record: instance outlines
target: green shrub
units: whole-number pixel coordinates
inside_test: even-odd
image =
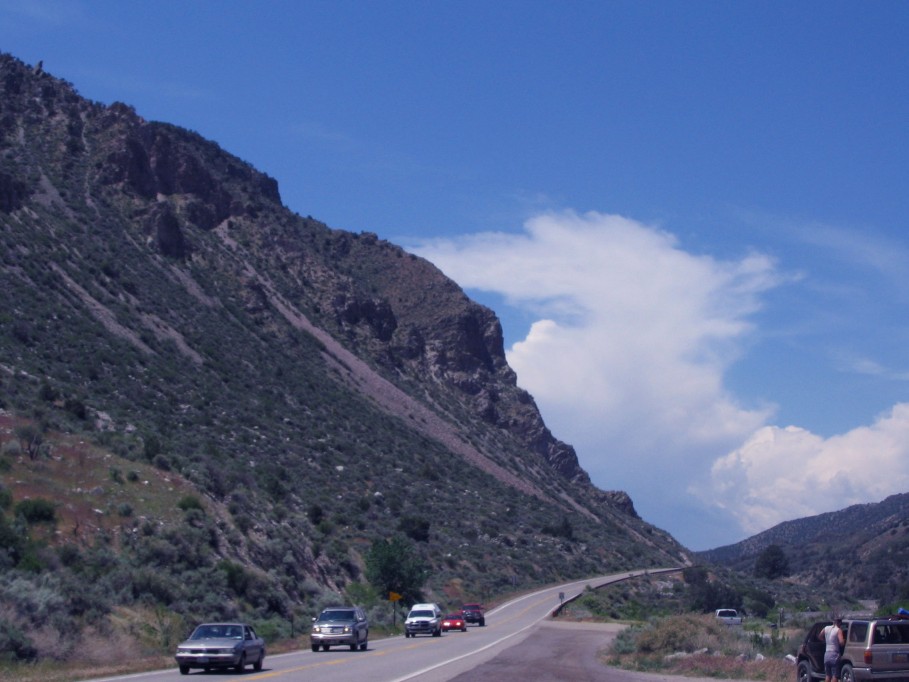
[[[182,497],[177,504],[178,508],[185,512],[192,510],[199,510],[204,512],[204,508],[200,500],[196,495],[189,494]]]
[[[310,521],[314,526],[318,526],[322,520],[324,516],[324,512],[321,506],[317,504],[311,504],[307,511],[307,515]]]
[[[250,576],[246,569],[241,565],[227,560],[223,560],[218,564],[218,568],[224,572],[228,586],[233,592],[239,596],[244,596],[250,583]]]
[[[415,541],[422,542],[428,542],[429,538],[430,522],[421,518],[410,516],[400,519],[397,529]]]
[[[0,623],[0,660],[6,660],[10,662],[32,661],[37,658],[37,651],[27,636],[20,631],[16,626],[3,619]]]
[[[26,543],[26,539],[16,532],[16,529],[7,522],[3,515],[0,515],[0,568],[10,568],[19,563],[25,550]]]
[[[34,498],[20,501],[15,507],[15,512],[17,516],[21,516],[29,523],[52,523],[56,522],[56,511],[55,506],[51,501],[41,498]]]

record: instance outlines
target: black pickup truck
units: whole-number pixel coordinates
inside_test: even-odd
[[[482,605],[475,603],[464,604],[461,609],[462,615],[466,623],[475,623],[481,626],[485,626],[485,617],[484,608]]]

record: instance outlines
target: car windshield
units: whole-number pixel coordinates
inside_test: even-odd
[[[447,616],[446,615],[446,619],[451,620],[457,620],[461,618],[460,614],[451,614]]]
[[[410,617],[433,617],[433,612],[429,610],[415,610],[410,612]]]
[[[242,627],[234,625],[201,625],[192,634],[190,639],[197,640],[202,639],[223,638],[242,639]]]
[[[354,610],[331,610],[331,611],[323,611],[318,620],[323,621],[350,621],[355,620]]]

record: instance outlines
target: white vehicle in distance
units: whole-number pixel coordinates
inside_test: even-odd
[[[434,603],[421,603],[412,606],[405,621],[405,637],[414,637],[418,634],[430,634],[436,637],[441,636],[442,632],[442,613],[440,607]]]

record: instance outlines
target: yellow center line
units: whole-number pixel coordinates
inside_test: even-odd
[[[243,680],[264,680],[324,667],[342,665],[365,657],[361,654],[354,657],[349,657],[317,661],[285,670],[257,673],[251,676],[244,676]],[[485,626],[484,630],[491,631],[499,630],[502,625],[515,620],[526,613],[552,601],[554,594],[544,594],[538,596],[534,599],[532,594],[527,604],[520,609],[515,611],[509,607],[510,615],[503,615],[497,618],[492,624]],[[382,641],[388,645],[382,650],[368,650],[364,656],[384,656],[390,653],[414,649],[419,647],[432,645],[437,638],[429,637],[420,639],[415,637],[412,642],[406,639],[402,642],[397,638],[389,638]]]
[[[429,641],[417,641],[398,644],[397,640],[383,640],[383,642],[390,641],[392,646],[383,650],[368,650],[365,654],[361,654],[354,657],[336,658],[317,661],[285,670],[264,671],[253,675],[244,675],[243,680],[263,680],[314,669],[345,664],[367,657],[376,657],[383,656],[394,652],[414,649],[418,647],[430,645],[435,638],[425,638]]]

